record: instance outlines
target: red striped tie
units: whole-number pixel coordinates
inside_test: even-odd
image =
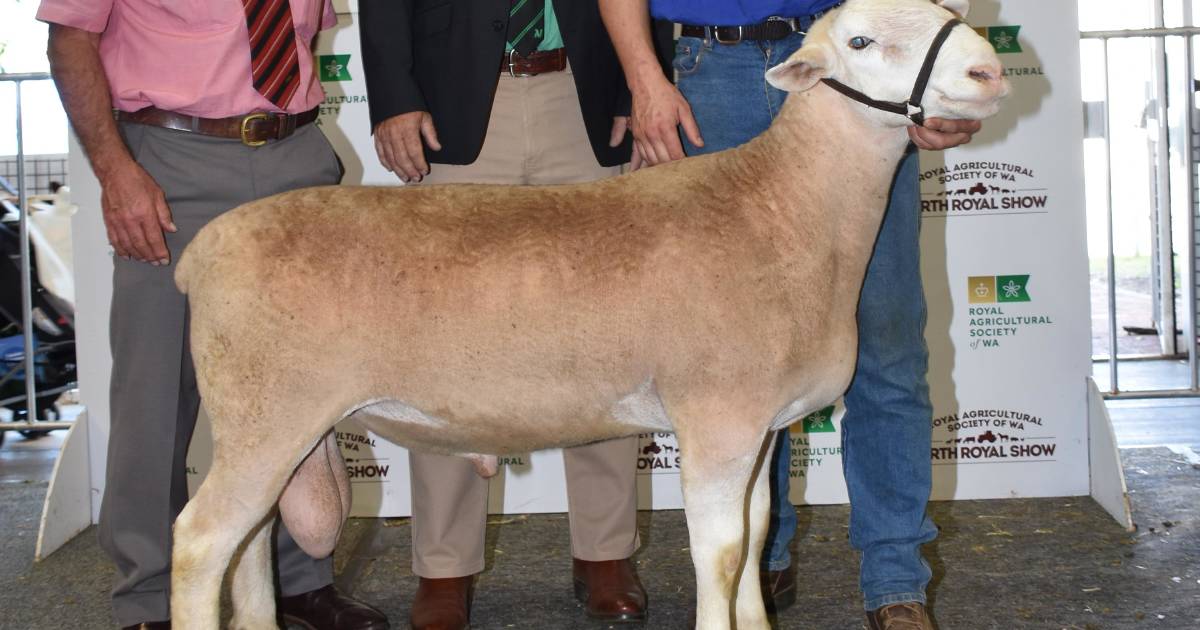
[[[289,0],[243,0],[248,25],[253,83],[256,90],[282,110],[287,104],[299,87],[300,79],[295,32]]]

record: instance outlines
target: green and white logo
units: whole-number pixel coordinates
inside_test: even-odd
[[[826,433],[835,432],[835,428],[832,420],[833,418],[835,407],[831,405],[808,415],[803,418],[800,422],[802,433]]]
[[[996,276],[996,301],[1001,303],[1010,302],[1029,302],[1031,299],[1027,290],[1029,275],[1008,275],[1006,276]]]
[[[1015,53],[1019,53],[1023,52],[1018,39],[1018,34],[1020,29],[1020,25],[1011,25],[1007,26],[999,26],[975,27],[977,33],[991,43],[998,54]]]
[[[320,79],[323,82],[331,82],[348,81],[353,80],[348,69],[350,54],[338,55],[320,55],[318,64]]]

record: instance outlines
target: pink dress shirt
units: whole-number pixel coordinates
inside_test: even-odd
[[[134,111],[150,106],[199,117],[220,118],[256,112],[280,110],[253,88],[246,17],[241,0],[42,0],[36,17],[40,20],[101,34],[99,52],[110,85],[114,107],[124,111]],[[285,110],[291,114],[309,110],[323,102],[324,93],[314,69],[311,44],[317,32],[337,24],[331,0],[290,0],[296,34],[301,84]]]

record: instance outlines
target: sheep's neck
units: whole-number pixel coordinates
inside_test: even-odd
[[[853,269],[864,269],[880,225],[895,169],[907,146],[908,137],[904,127],[880,127],[863,106],[833,91],[821,83],[809,91],[790,95],[770,129],[756,139],[730,152],[722,168],[730,178],[744,182],[740,189],[748,192],[751,211],[765,214],[772,240],[782,249],[811,249],[814,239],[830,241],[834,254]]]

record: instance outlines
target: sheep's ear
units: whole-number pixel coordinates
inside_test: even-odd
[[[947,9],[961,18],[966,18],[969,10],[969,0],[936,0],[937,4]]]
[[[814,44],[803,47],[782,63],[768,70],[765,76],[768,83],[778,89],[790,92],[800,92],[810,89],[821,79],[829,75],[830,55],[828,50],[824,45]]]

